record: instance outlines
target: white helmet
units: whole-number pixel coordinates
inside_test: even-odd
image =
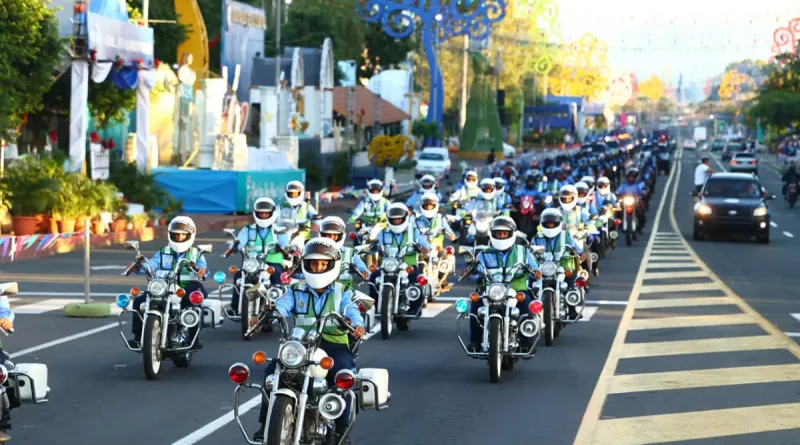
[[[496,193],[503,193],[505,189],[506,183],[505,179],[501,177],[498,177],[494,178]]]
[[[608,177],[603,176],[598,179],[597,184],[597,191],[600,195],[605,196],[609,195],[610,191],[611,183]]]
[[[478,185],[478,173],[472,170],[465,172],[464,180],[465,184],[468,189],[475,189]]]
[[[548,208],[543,211],[540,216],[540,227],[543,235],[548,238],[553,238],[557,236],[561,233],[562,229],[563,217],[560,210],[553,208]]]
[[[304,195],[305,190],[304,185],[299,181],[290,181],[285,188],[285,195],[287,203],[293,207],[301,204],[304,198],[303,193]]]
[[[383,190],[384,186],[381,180],[373,179],[367,182],[367,190],[369,198],[374,202],[378,202],[383,196]]]
[[[341,270],[341,253],[339,248],[333,240],[326,238],[318,237],[312,239],[307,242],[303,251],[302,260],[302,271],[306,282],[312,289],[322,289],[327,287],[337,279]],[[327,265],[321,270],[312,270],[311,263],[315,260],[323,260],[328,261]]]
[[[344,246],[346,234],[346,224],[340,217],[334,216],[328,216],[321,221],[319,225],[319,231],[320,235],[328,239],[332,239],[340,249]],[[326,234],[334,235],[334,238],[327,238]]]
[[[420,200],[420,210],[423,216],[430,219],[435,217],[438,212],[439,208],[439,199],[437,195],[433,193],[425,193]],[[431,205],[434,207],[426,209],[426,207],[430,207]]]
[[[191,218],[187,216],[176,216],[169,224],[168,229],[169,245],[174,252],[179,253],[185,253],[193,244],[196,233],[196,228],[195,224]],[[184,239],[178,241],[178,234],[182,234],[189,235]]]
[[[256,225],[261,228],[268,228],[277,220],[278,214],[275,203],[271,198],[263,197],[256,200],[253,207],[253,215]]]
[[[489,234],[491,245],[498,250],[504,251],[512,247],[516,241],[516,224],[510,217],[502,216],[498,216],[490,222]],[[500,232],[510,232],[509,236],[501,237],[498,236]]]
[[[434,192],[436,188],[436,180],[431,174],[425,174],[419,181],[420,192],[425,193]]]
[[[589,192],[589,187],[587,183],[580,181],[575,184],[574,186],[577,192],[577,197],[576,202],[577,200],[578,205],[583,205],[586,203]]]
[[[494,180],[490,178],[486,178],[480,181],[480,189],[481,189],[480,193],[483,199],[490,200],[494,198],[496,189]]]
[[[565,185],[561,187],[559,194],[559,199],[560,205],[563,210],[569,211],[573,210],[577,203],[577,197],[578,193],[576,187],[572,185]]]
[[[401,203],[393,203],[388,207],[387,214],[387,220],[389,229],[396,234],[402,233],[407,229],[409,221],[409,211],[406,205]],[[392,222],[397,220],[401,220],[401,222]]]
[[[593,193],[595,189],[595,181],[594,177],[590,176],[586,176],[582,177],[580,181],[583,182],[587,184],[589,188],[589,194]]]

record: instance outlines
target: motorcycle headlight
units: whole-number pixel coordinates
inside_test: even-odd
[[[279,352],[279,360],[285,367],[294,368],[301,366],[305,362],[306,354],[306,348],[298,341],[293,340],[284,343]]]
[[[623,204],[626,206],[633,206],[635,202],[635,199],[631,196],[625,196],[623,200]]]
[[[550,276],[555,275],[558,266],[557,266],[555,262],[545,262],[541,267],[542,274],[546,276]]]
[[[504,285],[500,284],[492,284],[488,289],[487,294],[490,300],[495,301],[499,301],[503,300],[506,296],[506,289]]]
[[[247,274],[251,274],[255,273],[258,269],[259,267],[259,263],[257,260],[253,259],[248,259],[244,261],[243,265],[243,269]]]
[[[168,285],[166,281],[162,279],[153,279],[148,285],[148,291],[151,295],[156,297],[160,297],[166,294],[168,289]]]
[[[396,259],[392,258],[388,258],[383,260],[383,269],[388,273],[392,273],[396,272],[399,266],[399,261]]]
[[[756,216],[765,216],[767,213],[767,207],[763,206],[755,209],[753,215]]]

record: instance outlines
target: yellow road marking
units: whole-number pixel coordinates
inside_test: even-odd
[[[597,432],[591,444],[638,445],[663,443],[729,436],[770,431],[786,430],[800,428],[800,403],[739,408],[715,410],[604,420],[598,421]]]
[[[678,292],[696,291],[719,290],[719,286],[715,283],[699,283],[685,284],[663,285],[642,285],[639,290],[639,294],[655,293]]]
[[[660,299],[638,300],[636,307],[637,309],[656,308],[683,307],[711,306],[718,305],[726,305],[735,304],[735,300],[726,296],[721,297],[704,297],[686,298],[664,299]]]
[[[689,255],[687,251],[683,249],[658,249],[656,248],[652,253],[657,255],[668,254],[685,254]]]
[[[756,323],[752,316],[748,314],[728,314],[724,315],[710,315],[688,316],[634,319],[632,319],[628,330],[644,330],[672,328],[715,326],[746,324]]]
[[[685,278],[689,278],[706,277],[705,272],[701,271],[682,271],[680,272],[649,272],[645,274],[644,278],[645,280],[662,279]]]
[[[685,268],[700,268],[700,266],[693,261],[686,261],[682,262],[671,262],[648,264],[646,265],[646,269],[662,269]]]
[[[638,374],[614,376],[609,393],[614,394],[649,391],[686,389],[693,388],[753,384],[759,383],[800,381],[800,364],[785,365],[760,366],[668,372]]]
[[[643,343],[627,343],[623,345],[619,358],[633,358],[708,353],[782,349],[782,343],[774,337],[768,335],[758,336],[719,338],[684,341],[651,342]]]

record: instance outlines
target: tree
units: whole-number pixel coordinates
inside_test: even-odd
[[[394,39],[381,30],[379,25],[373,24],[367,26],[364,39],[364,50],[359,58],[358,78],[369,78],[373,75],[378,66],[381,70],[395,67],[407,59],[409,52],[413,51],[415,43],[412,39]]]
[[[53,72],[59,62],[59,56],[63,50],[64,41],[59,37],[58,25],[53,12],[47,7],[47,3],[40,0],[3,0],[3,4],[0,8],[0,72],[0,132],[16,128],[26,114],[42,109],[42,96],[49,89]]]
[[[795,123],[800,121],[800,92],[792,91],[770,91],[760,95],[757,100],[756,104],[751,107],[747,110],[746,114],[752,117],[763,119],[766,123],[781,128],[791,127]]]
[[[662,80],[657,75],[651,75],[649,78],[643,81],[638,84],[638,93],[639,97],[645,98],[653,102],[657,102],[665,95],[665,86]]]

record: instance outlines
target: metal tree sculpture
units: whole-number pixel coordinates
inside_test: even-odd
[[[634,88],[632,75],[629,71],[618,70],[611,78],[603,99],[603,103],[607,105],[623,105],[629,102],[633,96]]]
[[[489,36],[491,25],[503,19],[506,12],[506,0],[429,0],[425,1],[405,0],[357,0],[356,7],[358,13],[366,22],[379,24],[384,32],[391,37],[398,39],[406,38],[416,31],[420,23],[422,41],[430,73],[430,85],[427,121],[441,124],[443,120],[443,105],[444,99],[442,74],[437,61],[435,45],[457,36],[469,35],[471,39],[482,40]]]
[[[774,30],[773,35],[772,56],[768,62],[772,63],[776,61],[776,56],[787,52],[793,54],[797,54],[798,43],[800,43],[800,18],[795,18],[790,20],[787,26],[778,27]]]
[[[609,71],[607,55],[608,48],[606,44],[598,40],[594,35],[586,33],[578,40],[570,43],[568,48],[564,51],[559,70],[552,88],[555,94],[561,96],[568,95],[584,97],[591,100],[595,98],[605,89],[608,84]]]

